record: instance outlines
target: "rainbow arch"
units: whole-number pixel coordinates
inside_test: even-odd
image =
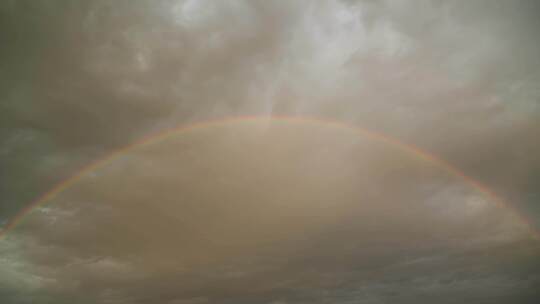
[[[173,128],[146,136],[128,145],[113,151],[107,155],[87,165],[68,178],[58,183],[49,190],[37,198],[10,220],[0,232],[0,239],[20,224],[29,213],[36,208],[45,204],[56,196],[76,183],[84,176],[115,160],[120,156],[135,148],[156,143],[171,136],[210,127],[250,121],[261,122],[285,122],[303,124],[311,124],[329,127],[355,133],[394,147],[401,151],[412,155],[443,170],[450,175],[460,179],[469,185],[499,207],[511,212],[527,229],[533,239],[540,240],[540,232],[536,230],[534,225],[527,220],[520,212],[506,202],[484,184],[468,176],[459,169],[440,158],[415,146],[400,141],[392,137],[360,127],[336,121],[321,118],[298,116],[238,116],[206,121],[202,121]]]

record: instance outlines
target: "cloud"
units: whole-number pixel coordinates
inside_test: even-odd
[[[32,200],[85,165],[148,134],[199,121],[242,115],[278,115],[318,117],[372,129],[433,153],[487,185],[532,222],[539,218],[531,199],[538,191],[536,179],[540,161],[538,106],[540,77],[537,4],[533,2],[494,3],[490,1],[455,3],[383,1],[114,1],[97,0],[83,3],[6,1],[0,5],[0,92],[0,223],[4,224]],[[351,302],[382,303],[391,301],[416,302],[421,296],[434,303],[459,298],[467,302],[491,299],[502,302],[529,302],[537,296],[532,287],[538,281],[537,244],[526,240],[523,222],[460,179],[380,142],[330,128],[310,124],[246,122],[199,130],[151,146],[138,148],[88,175],[45,206],[35,209],[15,231],[1,241],[0,297],[11,303],[58,303],[76,300],[99,303],[286,303]]]

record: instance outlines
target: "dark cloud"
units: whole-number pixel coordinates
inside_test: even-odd
[[[357,134],[310,123],[265,121],[239,123],[199,130],[131,151],[89,174],[47,204],[34,210],[18,228],[0,240],[0,301],[4,303],[380,303],[392,302],[411,303],[536,303],[538,295],[540,249],[510,209],[516,209],[535,226],[540,218],[538,209],[540,61],[538,4],[533,1],[476,1],[460,3],[380,1],[106,1],[4,1],[0,6],[0,223],[5,224],[35,198],[88,163],[149,134],[198,121],[241,115],[284,115],[321,117],[381,132],[431,152],[491,187],[511,208],[500,208],[468,183],[397,148]]]

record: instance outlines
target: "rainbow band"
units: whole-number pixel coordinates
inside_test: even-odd
[[[462,180],[488,198],[499,207],[509,211],[526,226],[532,237],[536,240],[540,240],[540,234],[529,221],[510,205],[506,203],[495,193],[482,183],[466,175],[458,169],[452,166],[447,162],[414,146],[401,142],[394,138],[359,127],[339,122],[317,118],[288,116],[242,116],[209,121],[204,121],[182,126],[147,136],[113,152],[102,158],[87,165],[70,177],[60,182],[47,192],[40,196],[8,222],[2,231],[0,229],[0,239],[22,222],[26,215],[36,208],[44,204],[79,181],[82,177],[113,161],[120,156],[135,148],[159,142],[173,135],[210,127],[242,122],[262,122],[267,121],[309,124],[315,124],[355,133],[392,146],[406,153],[412,154],[418,158],[444,170],[449,174]]]

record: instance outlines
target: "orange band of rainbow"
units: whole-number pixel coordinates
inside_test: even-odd
[[[58,183],[51,189],[39,197],[10,220],[0,232],[0,240],[8,232],[20,224],[26,216],[34,209],[44,204],[79,181],[82,177],[114,160],[118,157],[137,147],[154,144],[173,135],[209,127],[225,125],[232,123],[255,121],[284,122],[320,125],[355,133],[397,148],[402,151],[413,155],[422,160],[442,169],[451,175],[461,179],[498,206],[509,211],[525,225],[529,231],[532,238],[540,241],[540,234],[531,223],[514,208],[499,197],[496,193],[480,182],[468,176],[458,169],[438,157],[411,145],[401,142],[394,138],[359,127],[335,121],[318,118],[291,116],[240,116],[215,120],[198,122],[174,128],[144,137],[122,148],[115,150],[106,156],[87,165],[70,177]]]

